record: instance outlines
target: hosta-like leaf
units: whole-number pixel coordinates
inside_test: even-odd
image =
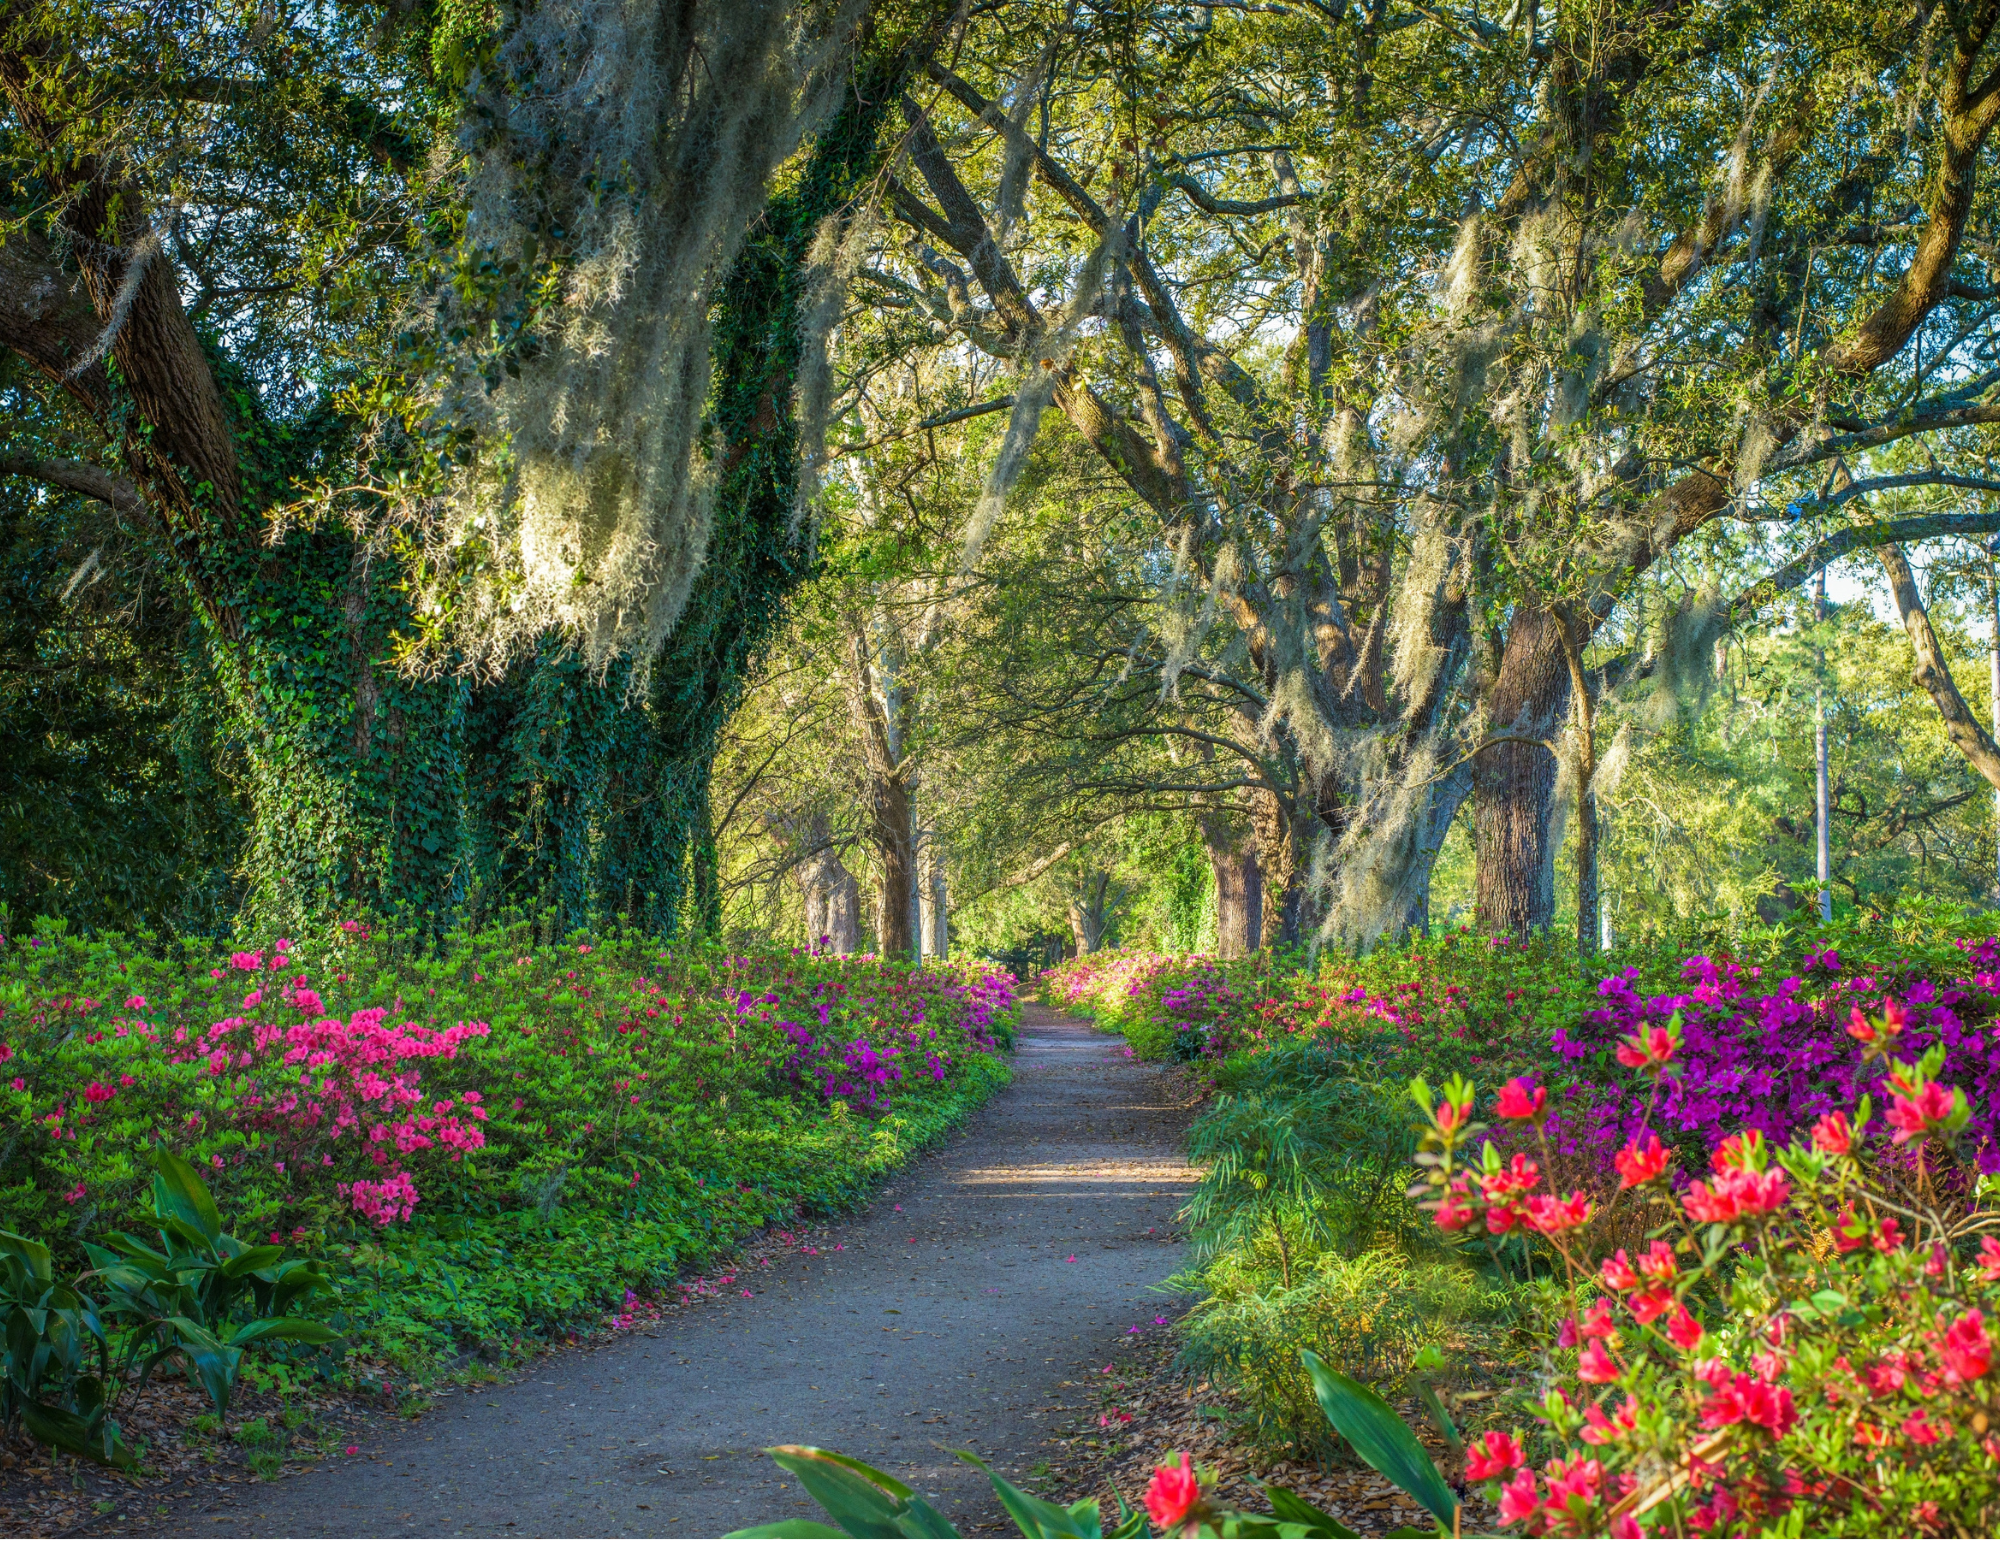
[[[155,1177],[154,1188],[156,1207],[162,1217],[188,1224],[202,1233],[210,1247],[221,1233],[221,1220],[214,1199],[190,1164],[166,1151],[159,1151],[154,1158]]]
[[[266,1340],[300,1341],[315,1344],[328,1344],[340,1338],[338,1332],[315,1320],[293,1317],[281,1317],[254,1320],[241,1326],[230,1338],[235,1345],[244,1346]]]
[[[1260,1482],[1260,1486],[1276,1515],[1282,1521],[1314,1527],[1330,1538],[1361,1538],[1358,1534],[1284,1487],[1265,1485]]]
[[[786,1445],[765,1450],[774,1460],[793,1472],[804,1488],[845,1532],[855,1537],[889,1539],[920,1537],[956,1538],[956,1530],[909,1486],[859,1460],[810,1446]]]
[[[1328,1366],[1311,1351],[1301,1351],[1301,1361],[1312,1378],[1315,1393],[1327,1419],[1369,1465],[1402,1489],[1443,1525],[1452,1526],[1458,1503],[1425,1449],[1399,1415],[1372,1390]]]
[[[53,1280],[52,1256],[46,1245],[11,1232],[0,1231],[0,1254],[11,1255],[20,1259],[31,1277],[38,1282],[47,1283]]]
[[[838,1528],[805,1519],[788,1519],[765,1525],[738,1530],[722,1537],[726,1539],[840,1539],[851,1538],[846,1532]]]
[[[20,1407],[22,1420],[32,1435],[46,1444],[98,1463],[127,1469],[138,1461],[118,1438],[115,1427],[107,1425],[101,1433],[92,1432],[90,1422],[73,1412],[24,1400]]]

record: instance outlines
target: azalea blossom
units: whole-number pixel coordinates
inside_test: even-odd
[[[1641,1023],[1636,1042],[1619,1042],[1615,1055],[1620,1063],[1630,1068],[1660,1068],[1673,1059],[1679,1047],[1679,1041],[1668,1029]]]
[[[1147,1512],[1157,1527],[1168,1530],[1181,1523],[1198,1508],[1201,1500],[1201,1490],[1194,1468],[1185,1455],[1173,1454],[1168,1461],[1157,1466],[1143,1499]]]
[[[1656,1135],[1648,1134],[1643,1143],[1637,1135],[1614,1155],[1614,1165],[1618,1168],[1624,1188],[1636,1188],[1654,1180],[1664,1173],[1670,1162],[1669,1153]]]
[[[1479,1442],[1468,1446],[1466,1473],[1468,1480],[1484,1480],[1504,1475],[1525,1464],[1525,1452],[1518,1437],[1502,1432],[1488,1430]]]
[[[1834,1111],[1821,1116],[1810,1131],[1811,1142],[1815,1148],[1829,1155],[1845,1156],[1851,1153],[1853,1146],[1852,1130],[1844,1112]]]

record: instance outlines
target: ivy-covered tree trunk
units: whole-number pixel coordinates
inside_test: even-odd
[[[428,921],[456,900],[463,776],[461,749],[467,695],[458,682],[409,682],[391,668],[392,636],[411,625],[392,567],[364,559],[345,536],[293,535],[271,551],[244,551],[227,560],[211,551],[213,573],[189,580],[206,619],[208,654],[221,695],[223,737],[239,745],[248,775],[250,822],[243,865],[246,915],[258,925],[285,931],[350,904]],[[218,594],[234,609],[217,609]]]
[[[801,307],[809,277],[808,257],[820,222],[848,208],[880,167],[885,112],[930,48],[945,11],[940,9],[909,38],[864,41],[842,105],[819,136],[795,186],[769,204],[722,288],[714,334],[714,409],[719,489],[703,575],[654,664],[649,701],[653,757],[660,784],[654,813],[627,821],[654,840],[656,928],[674,928],[685,884],[695,872],[683,865],[691,849],[713,850],[707,831],[707,780],[720,730],[739,705],[745,677],[775,635],[791,595],[812,575],[814,538],[797,513],[798,455],[793,395],[802,355]]]
[[[567,932],[614,913],[646,919],[639,883],[644,878],[645,852],[626,828],[626,853],[619,857],[612,846],[618,809],[643,803],[648,744],[643,717],[628,702],[632,665],[616,661],[603,676],[592,671],[568,645],[552,634],[541,643],[533,660],[504,681],[475,689],[467,728],[467,861],[471,901],[482,914],[502,905],[531,912],[556,932]]]

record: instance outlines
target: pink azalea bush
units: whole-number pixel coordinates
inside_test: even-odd
[[[523,926],[456,936],[438,953],[351,922],[261,946],[149,954],[125,940],[46,933],[0,947],[0,1224],[57,1243],[127,1215],[144,1185],[143,1162],[162,1146],[195,1163],[243,1236],[301,1245],[418,1228],[432,1212],[477,1216],[562,1202],[658,1229],[663,1248],[698,1249],[724,1234],[834,1198],[881,1157],[873,1136],[885,1114],[948,1107],[991,1090],[1001,1072],[989,1056],[1012,1030],[1013,980],[981,962],[910,966],[776,950],[729,954],[618,935],[539,945]]]

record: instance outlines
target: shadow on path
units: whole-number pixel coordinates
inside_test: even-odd
[[[419,1421],[389,1429],[359,1457],[244,1490],[228,1513],[195,1512],[150,1532],[187,1537],[708,1536],[789,1516],[820,1516],[808,1497],[759,1450],[777,1442],[809,1443],[866,1458],[916,1486],[968,1534],[1011,1532],[982,1475],[950,1457],[950,1448],[970,1448],[1015,1477],[1035,1466],[1048,1433],[1037,1412],[1058,1401],[1057,1388],[1129,1330],[1185,1305],[1149,1290],[1183,1262],[1173,1218],[1195,1177],[1180,1149],[1186,1114],[1166,1101],[1158,1069],[1122,1058],[1124,1044],[1030,1003],[1014,1059],[1015,1080],[946,1147],[887,1185],[866,1214],[812,1234],[827,1251],[747,1278],[756,1298],[692,1307],[610,1346],[537,1364],[500,1387],[449,1396]]]

